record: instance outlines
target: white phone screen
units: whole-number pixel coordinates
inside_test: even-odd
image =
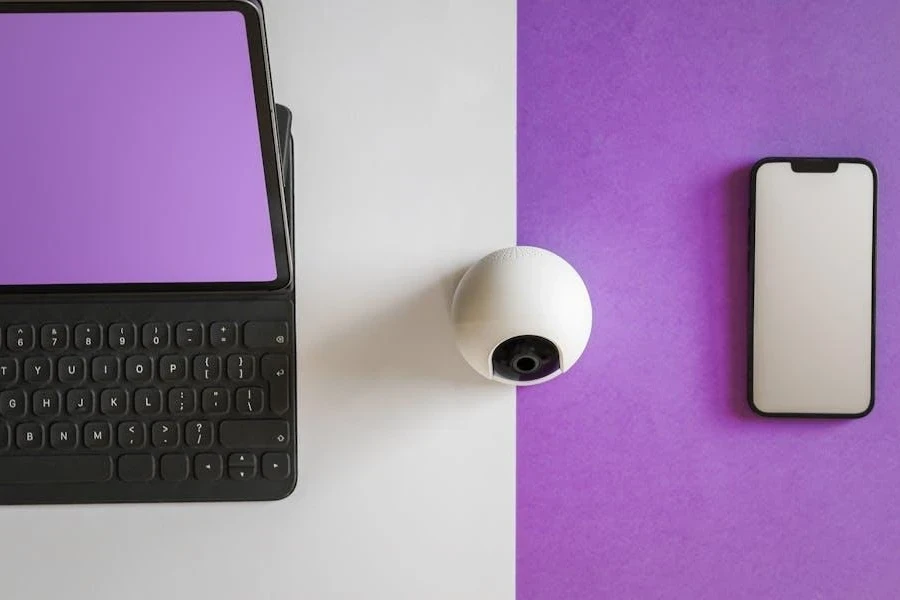
[[[769,415],[862,416],[871,411],[874,399],[873,381],[876,182],[876,172],[870,162],[857,159],[785,159],[764,159],[754,167],[751,185],[751,232],[752,322],[750,360],[750,405],[759,413]]]

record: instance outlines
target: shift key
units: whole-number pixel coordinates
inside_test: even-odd
[[[230,449],[253,449],[286,448],[289,441],[289,431],[288,422],[276,420],[229,420],[221,422],[219,439],[222,446]]]

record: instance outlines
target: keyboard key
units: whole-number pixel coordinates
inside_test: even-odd
[[[142,448],[145,443],[145,428],[143,423],[137,422],[123,422],[118,425],[117,436],[119,446],[126,449],[133,449]]]
[[[180,381],[186,378],[187,374],[187,358],[183,356],[165,355],[160,360],[160,376],[163,381],[169,382]]]
[[[236,408],[239,413],[245,415],[255,415],[263,412],[264,408],[264,394],[261,388],[254,387],[250,388],[241,388],[236,391]]]
[[[219,439],[221,446],[232,449],[243,449],[286,448],[289,441],[289,429],[287,421],[263,420],[226,420],[220,424]]]
[[[262,469],[263,475],[266,479],[275,480],[285,480],[291,475],[290,460],[290,456],[285,453],[268,453],[263,455],[262,460]]]
[[[228,463],[229,467],[251,468],[250,467],[255,469],[257,465],[257,460],[255,454],[245,453],[234,453],[229,456]]]
[[[158,422],[153,424],[151,433],[153,446],[159,448],[176,448],[180,443],[180,439],[179,430],[177,424],[173,422]]]
[[[242,355],[236,354],[228,357],[227,364],[227,374],[228,378],[234,381],[251,381],[255,376],[255,366],[254,357],[249,355]]]
[[[155,472],[155,463],[154,458],[150,455],[122,455],[118,461],[118,478],[125,482],[146,482],[153,479]]]
[[[238,467],[229,467],[229,478],[236,480],[250,480],[255,478],[256,474],[256,469],[246,469]]]
[[[84,358],[72,356],[67,356],[59,359],[58,366],[58,377],[61,383],[80,383],[86,378],[86,366]]]
[[[113,416],[119,416],[124,415],[127,411],[127,395],[125,391],[121,389],[106,389],[101,392],[101,411],[104,415]]]
[[[229,398],[228,391],[223,388],[207,388],[203,390],[202,399],[202,409],[204,413],[211,414],[224,414],[228,412],[229,408]]]
[[[153,372],[152,365],[152,359],[147,356],[131,356],[126,359],[125,368],[125,376],[129,381],[140,382],[145,382],[150,381]]]
[[[282,415],[289,411],[291,401],[288,356],[280,354],[270,354],[263,357],[261,364],[261,374],[269,383],[269,402],[270,408],[275,414]]]
[[[135,346],[136,342],[135,326],[131,324],[118,323],[111,326],[109,330],[109,347],[116,350],[130,350]]]
[[[215,322],[210,327],[210,342],[213,347],[221,349],[225,348],[229,348],[233,346],[237,343],[237,327],[234,323],[228,322]]]
[[[10,384],[15,382],[18,377],[18,364],[16,359],[8,358],[0,358],[0,384]]]
[[[119,361],[117,357],[111,356],[97,356],[92,361],[92,380],[99,383],[107,383],[116,381],[119,376]]]
[[[105,482],[112,477],[112,459],[107,456],[86,456],[0,457],[0,484],[75,483]]]
[[[75,424],[69,423],[54,423],[50,429],[50,446],[55,449],[62,450],[71,450],[76,448],[77,444],[77,428]]]
[[[59,414],[61,409],[61,403],[59,394],[56,390],[46,389],[41,389],[34,392],[32,396],[32,409],[35,416],[54,416]]]
[[[145,348],[156,350],[167,348],[169,344],[169,326],[165,323],[148,323],[143,326],[142,331],[142,343]]]
[[[74,416],[88,416],[93,414],[95,409],[94,404],[94,396],[92,390],[82,389],[72,389],[67,392],[66,397],[67,414]]]
[[[0,451],[3,451],[9,448],[11,441],[10,431],[8,426],[4,423],[0,423]]]
[[[12,351],[17,352],[21,352],[30,351],[34,346],[34,330],[32,326],[28,325],[14,325],[7,328],[6,336],[7,348]]]
[[[244,345],[250,348],[257,349],[288,349],[290,341],[289,330],[289,324],[286,322],[259,322],[253,321],[247,323],[244,327]]]
[[[162,412],[163,408],[163,404],[161,394],[159,390],[154,388],[143,388],[135,391],[134,396],[134,404],[135,412],[141,416],[156,415]]]
[[[102,330],[100,326],[96,324],[80,324],[75,327],[74,340],[74,344],[77,349],[88,351],[95,350],[101,347],[102,341]]]
[[[84,428],[84,435],[83,437],[85,446],[91,449],[101,449],[108,448],[112,442],[111,437],[112,433],[110,424],[103,422],[92,422],[86,424]]]
[[[236,480],[247,480],[255,478],[257,473],[257,461],[255,455],[251,454],[242,453],[238,454],[230,454],[228,462],[229,474],[229,478]]]
[[[192,414],[197,411],[196,400],[196,394],[194,389],[188,388],[174,388],[169,391],[168,398],[168,406],[169,412],[178,415],[187,415]]]
[[[215,454],[205,453],[195,455],[194,464],[194,472],[197,479],[203,481],[214,481],[222,478],[223,470],[223,462],[221,456]]]
[[[213,428],[212,423],[205,421],[192,421],[187,424],[185,428],[185,433],[186,443],[189,447],[200,448],[208,448],[212,446],[213,442]]]
[[[199,355],[194,358],[193,365],[193,371],[194,379],[203,382],[213,382],[218,380],[221,375],[221,360],[219,356],[213,355]]]
[[[26,409],[26,394],[24,390],[8,390],[0,393],[0,416],[10,419],[24,416]]]
[[[67,349],[70,343],[69,336],[69,326],[62,324],[50,324],[44,325],[41,329],[41,346],[44,350],[51,351],[61,351]]]
[[[160,470],[161,478],[166,481],[183,481],[188,478],[189,468],[189,460],[186,455],[176,454],[163,455],[160,461]]]
[[[24,377],[27,383],[48,383],[51,379],[51,364],[48,358],[27,358],[24,363]]]
[[[16,443],[17,447],[23,450],[33,450],[42,448],[44,444],[44,428],[42,424],[38,423],[21,423],[16,428]]]
[[[202,345],[203,337],[202,327],[199,323],[191,322],[177,324],[176,333],[176,342],[179,347],[184,348],[195,348]]]

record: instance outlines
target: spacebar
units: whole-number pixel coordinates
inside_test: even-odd
[[[112,477],[112,459],[107,456],[48,456],[46,457],[8,457],[0,458],[0,484],[62,483],[104,482]]]

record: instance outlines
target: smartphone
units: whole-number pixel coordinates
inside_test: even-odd
[[[753,166],[751,175],[750,228],[750,311],[748,396],[751,408],[762,416],[862,418],[874,408],[876,234],[877,174],[872,162],[859,158],[764,158]]]

